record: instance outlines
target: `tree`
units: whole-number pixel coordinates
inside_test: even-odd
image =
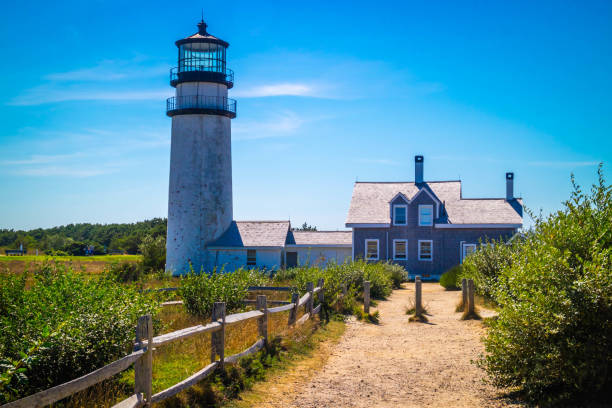
[[[317,227],[312,225],[310,225],[306,222],[304,222],[301,227],[297,228],[293,228],[294,231],[317,231]]]

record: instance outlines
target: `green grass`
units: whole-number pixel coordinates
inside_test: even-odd
[[[12,262],[16,261],[27,262],[42,262],[46,260],[54,260],[60,262],[107,262],[126,261],[135,262],[141,260],[141,255],[105,255],[83,256],[58,256],[38,255],[10,256],[0,255],[0,262]]]

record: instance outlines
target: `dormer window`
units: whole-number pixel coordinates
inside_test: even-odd
[[[418,225],[421,226],[432,226],[433,224],[433,205],[419,205],[418,210],[419,208],[418,217]]]
[[[394,205],[393,208],[393,225],[406,225],[407,223],[407,206],[405,205]]]

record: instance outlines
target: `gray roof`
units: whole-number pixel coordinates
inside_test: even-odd
[[[290,231],[287,243],[292,245],[315,246],[341,246],[339,245],[348,246],[352,246],[352,231]]]
[[[387,224],[391,223],[389,206],[391,200],[401,192],[409,200],[413,199],[422,188],[428,189],[440,202],[444,203],[447,216],[443,221],[450,224],[522,224],[522,200],[516,199],[508,201],[503,198],[481,199],[464,199],[461,194],[461,181],[440,181],[436,182],[427,182],[422,186],[418,186],[413,182],[355,182],[346,224]]]
[[[290,227],[290,221],[233,221],[228,229],[216,240],[209,243],[207,247],[284,247]]]

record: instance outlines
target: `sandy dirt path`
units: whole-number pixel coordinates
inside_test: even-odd
[[[480,321],[459,321],[460,314],[453,312],[461,292],[447,292],[436,283],[424,283],[423,299],[429,314],[429,324],[409,323],[405,310],[414,294],[414,284],[407,284],[406,289],[394,291],[388,300],[377,304],[382,319],[379,325],[367,324],[351,321],[340,341],[328,351],[331,355],[324,366],[307,378],[297,379],[291,384],[284,384],[282,393],[275,393],[272,388],[268,400],[257,405],[263,407],[292,407],[296,408],[335,407],[503,407],[514,406],[500,396],[499,390],[482,382],[484,372],[471,363],[483,350],[480,340],[483,330]]]

